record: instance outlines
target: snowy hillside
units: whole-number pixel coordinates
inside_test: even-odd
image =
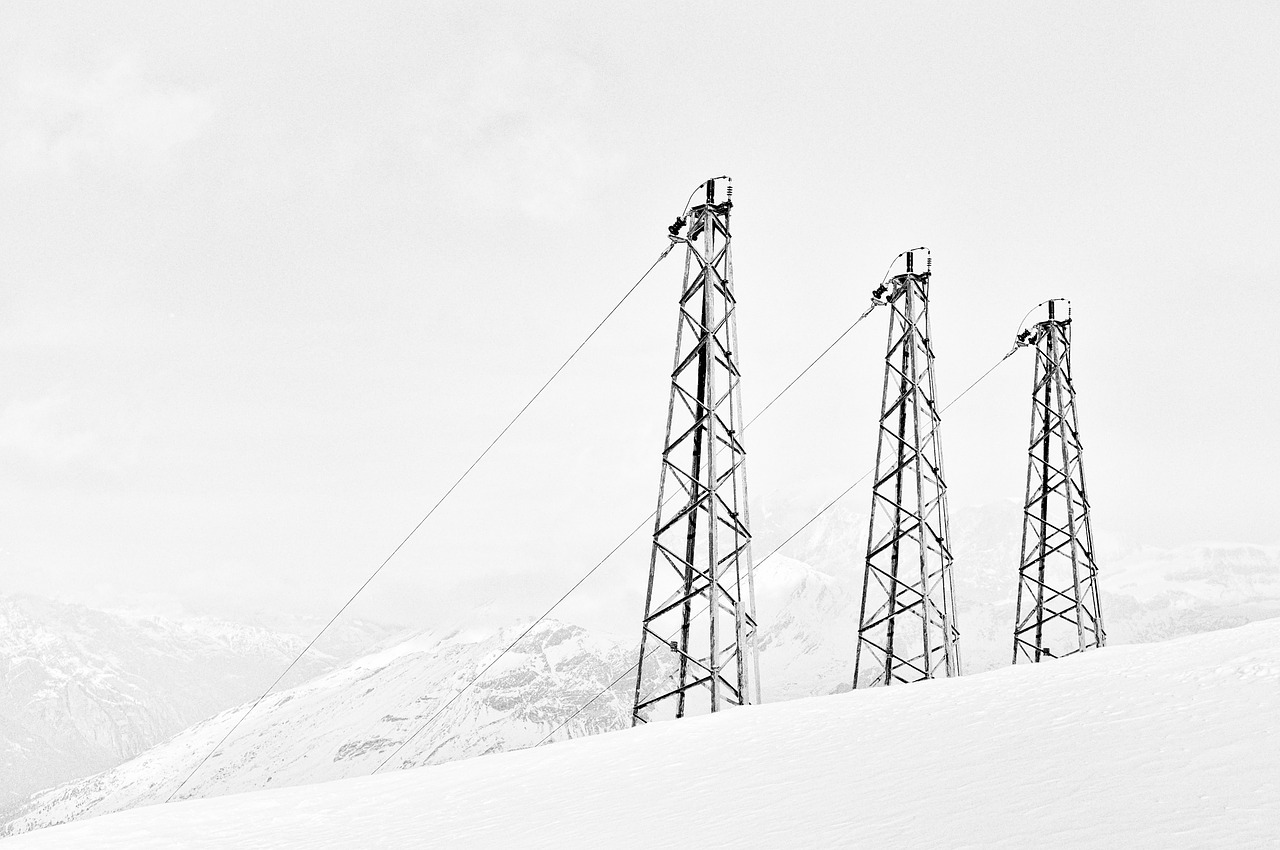
[[[1273,847],[1280,830],[1280,619],[1160,644],[1109,648],[1072,658],[970,676],[755,707],[446,765],[314,785],[143,808],[18,836],[5,842],[6,850],[95,846],[101,850],[267,846],[285,848],[513,846],[646,848],[666,844],[705,847]]]
[[[182,791],[182,796],[204,796],[369,774],[523,629],[514,627],[498,631],[418,636],[264,700],[220,751]],[[546,621],[406,747],[389,767],[433,763],[534,745],[589,698],[597,694],[635,659],[631,649],[573,627]],[[41,794],[7,830],[16,831],[164,800],[235,722],[242,707],[200,723],[116,769]],[[574,718],[561,735],[587,735],[618,729],[629,705],[628,682]]]
[[[1110,644],[1149,642],[1239,625],[1280,615],[1280,547],[1242,544],[1199,544],[1167,549],[1102,547],[1098,556],[1106,628]],[[1011,639],[1022,516],[1015,500],[956,510],[951,521],[956,591],[965,672],[974,673],[1009,665],[1012,652]],[[787,554],[830,577],[830,593],[849,603],[843,609],[838,602],[826,605],[818,618],[804,617],[795,626],[808,630],[817,652],[847,658],[856,633],[842,624],[857,620],[863,565],[857,554],[864,551],[867,519],[851,505],[842,503],[827,513],[785,549]],[[810,658],[804,662],[829,671],[809,693],[829,693],[848,683],[852,671],[838,671],[827,661]],[[761,536],[767,542],[798,526],[794,511],[763,516]],[[762,623],[769,624],[762,605]]]
[[[206,796],[365,775],[504,647],[518,630],[423,635],[267,700],[183,792],[183,796]],[[629,641],[591,634],[575,627],[547,624],[527,639],[404,751],[411,764],[436,763],[530,746],[631,666],[636,657]],[[1220,546],[1144,552],[1108,567],[1105,605],[1112,645],[1218,628],[1280,613],[1280,566],[1272,549]],[[763,564],[758,579],[763,691],[767,703],[849,690],[860,590],[849,569],[835,576],[782,555]],[[32,799],[9,829],[23,830],[161,801],[235,721],[229,712],[184,732],[114,770],[57,788]],[[999,598],[980,581],[961,581],[963,645],[968,673],[1008,665],[1012,598]],[[633,680],[627,677],[556,735],[560,739],[627,728]],[[956,544],[971,553],[964,562],[995,570],[1010,533],[993,522],[986,538],[976,533]]]
[[[23,801],[34,791],[114,766],[195,722],[255,695],[274,678],[306,641],[298,636],[207,618],[177,621],[159,617],[110,613],[33,597],[0,594],[0,814]],[[339,660],[322,652],[305,659],[293,681],[304,681],[333,666]],[[363,628],[367,642],[375,633]]]
[[[424,633],[298,687],[277,693],[261,704],[205,769],[183,789],[183,796],[208,796],[255,789],[272,784],[297,784],[367,774],[521,631],[514,626],[501,631],[485,630],[445,634]],[[634,678],[623,676],[637,656],[631,643],[551,622],[539,627],[401,754],[413,764],[433,763],[532,746],[620,675],[623,680],[556,734],[560,739],[629,727]],[[762,622],[762,675],[766,700],[782,700],[848,688],[848,652],[856,626],[847,613],[855,601],[841,581],[781,555],[763,566],[757,586]],[[197,725],[112,770],[41,793],[13,815],[8,830],[17,831],[161,801],[232,726],[241,707]]]

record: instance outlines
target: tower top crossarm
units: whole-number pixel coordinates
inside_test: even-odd
[[[1019,328],[1015,338],[1015,347],[1034,346],[1052,323],[1063,327],[1070,324],[1072,307],[1070,299],[1052,298],[1039,303],[1025,314],[1019,324]],[[1044,317],[1028,324],[1027,320],[1044,307],[1045,309]]]
[[[733,191],[732,178],[726,175],[709,178],[695,188],[687,200],[682,212],[668,228],[668,234],[673,244],[682,242],[688,244],[702,234],[707,214],[714,213],[722,219],[723,226],[727,228],[729,213],[733,205],[732,199]],[[724,185],[723,200],[716,204],[716,189],[718,181]],[[694,199],[700,189],[705,189],[705,202],[695,205]],[[692,220],[687,234],[681,236],[681,230]]]
[[[915,276],[927,279],[931,274],[932,259],[930,250],[924,245],[901,252],[895,257],[880,284],[872,291],[872,307],[891,303],[902,295],[911,276]],[[924,252],[926,264],[924,272],[917,274],[915,267],[915,253]],[[905,272],[890,277],[899,260],[905,258]]]

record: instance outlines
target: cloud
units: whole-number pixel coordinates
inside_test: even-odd
[[[69,176],[87,170],[117,169],[140,170],[168,167],[176,151],[199,136],[210,123],[214,110],[209,100],[194,93],[146,79],[132,60],[121,60],[91,72],[27,67],[0,89],[5,106],[0,107],[0,162],[11,174]]]
[[[423,132],[423,152],[439,188],[471,208],[514,208],[540,221],[565,216],[565,211],[580,208],[593,194],[610,184],[621,163],[618,155],[604,152],[589,130],[598,96],[593,73],[585,63],[568,56],[507,51],[488,58],[435,82],[429,89],[418,112],[426,126]]]

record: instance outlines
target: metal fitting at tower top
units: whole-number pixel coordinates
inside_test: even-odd
[[[854,674],[854,688],[958,675],[961,671],[958,628],[955,610],[947,501],[940,437],[940,416],[937,406],[928,304],[931,269],[919,274],[914,271],[914,252],[906,252],[906,271],[881,284],[873,294],[873,301],[891,308],[868,541]]]
[[[1065,320],[1056,314],[1061,299],[1046,301],[1048,318],[1017,334],[1018,346],[1033,347],[1036,352],[1032,396],[1031,425],[1013,649],[1013,663],[1042,661],[1106,645],[1091,526],[1091,511],[1084,476],[1075,391],[1071,375],[1071,321],[1069,301]]]
[[[729,223],[732,200],[726,177],[707,180],[705,202],[686,210],[668,230],[672,241],[686,245],[685,271],[679,303],[676,349],[671,384],[632,719],[632,725],[758,701],[758,666],[745,465],[736,322]],[[724,199],[716,202],[717,181],[726,181]]]

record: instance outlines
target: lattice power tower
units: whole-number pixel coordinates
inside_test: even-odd
[[[954,600],[948,514],[940,437],[940,416],[937,408],[928,306],[930,270],[918,275],[913,269],[913,252],[906,252],[906,271],[878,287],[872,299],[891,308],[866,564],[854,674],[854,688],[960,675],[961,665]]]
[[[759,701],[749,529],[736,328],[736,300],[733,288],[729,223],[732,189],[726,182],[724,200],[716,202],[716,179],[707,180],[705,202],[690,209],[687,235],[680,237],[683,216],[670,229],[672,240],[686,244],[685,272],[681,294],[674,362],[633,713],[633,725]]]
[[[1055,300],[1048,303],[1048,319],[1019,334],[1018,344],[1035,347],[1036,357],[1032,398],[1031,429],[1014,638],[1014,663],[1039,661],[1105,646],[1105,640],[1090,517],[1090,509],[1085,483],[1074,387],[1071,378],[1071,318],[1055,318]]]

